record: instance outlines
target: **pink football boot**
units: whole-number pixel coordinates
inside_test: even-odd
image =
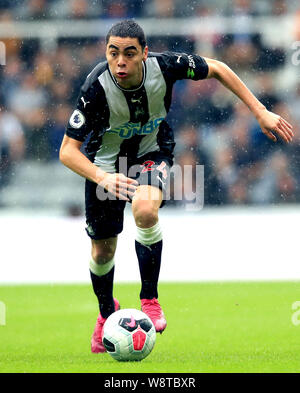
[[[156,298],[152,298],[154,299],[141,299],[141,308],[144,313],[148,315],[148,316],[152,321],[155,327],[156,331],[157,332],[162,333],[165,329],[167,325],[166,318],[165,320],[164,314],[158,301]]]
[[[104,323],[106,322],[107,318],[103,318],[99,312],[94,330],[91,341],[91,349],[92,353],[102,353],[106,352],[106,350],[103,344],[102,340]],[[120,305],[118,300],[114,298],[115,307],[115,311],[116,311],[120,309]]]

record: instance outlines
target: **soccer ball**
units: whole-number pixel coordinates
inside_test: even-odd
[[[115,359],[119,361],[140,361],[149,355],[153,348],[156,340],[156,333],[155,328],[150,318],[144,313],[136,309],[122,309],[110,315],[104,325],[103,343],[108,353]]]

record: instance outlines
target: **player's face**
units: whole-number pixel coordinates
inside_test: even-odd
[[[132,88],[137,86],[141,83],[143,76],[143,61],[147,60],[148,49],[147,47],[143,50],[137,38],[132,38],[128,37],[124,38],[115,36],[110,36],[106,49],[106,56],[111,72],[119,84],[124,88]]]

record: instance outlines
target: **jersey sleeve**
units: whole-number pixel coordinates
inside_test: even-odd
[[[191,54],[171,52],[163,52],[160,57],[160,61],[162,64],[165,71],[172,79],[176,80],[187,79],[191,79],[196,81],[207,78],[208,73],[208,67],[207,63],[204,58],[200,56],[195,54]]]
[[[70,117],[66,130],[66,135],[72,138],[83,142],[91,131],[103,128],[103,115],[104,107],[105,106],[101,105],[103,98],[101,95],[101,87],[99,83],[97,87],[96,83],[86,88],[86,84],[84,84],[80,91],[76,106],[73,112]]]

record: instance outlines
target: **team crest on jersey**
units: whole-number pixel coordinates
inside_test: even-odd
[[[72,127],[76,129],[78,129],[82,127],[85,123],[85,117],[81,111],[77,109],[76,109],[71,116],[69,122]]]

